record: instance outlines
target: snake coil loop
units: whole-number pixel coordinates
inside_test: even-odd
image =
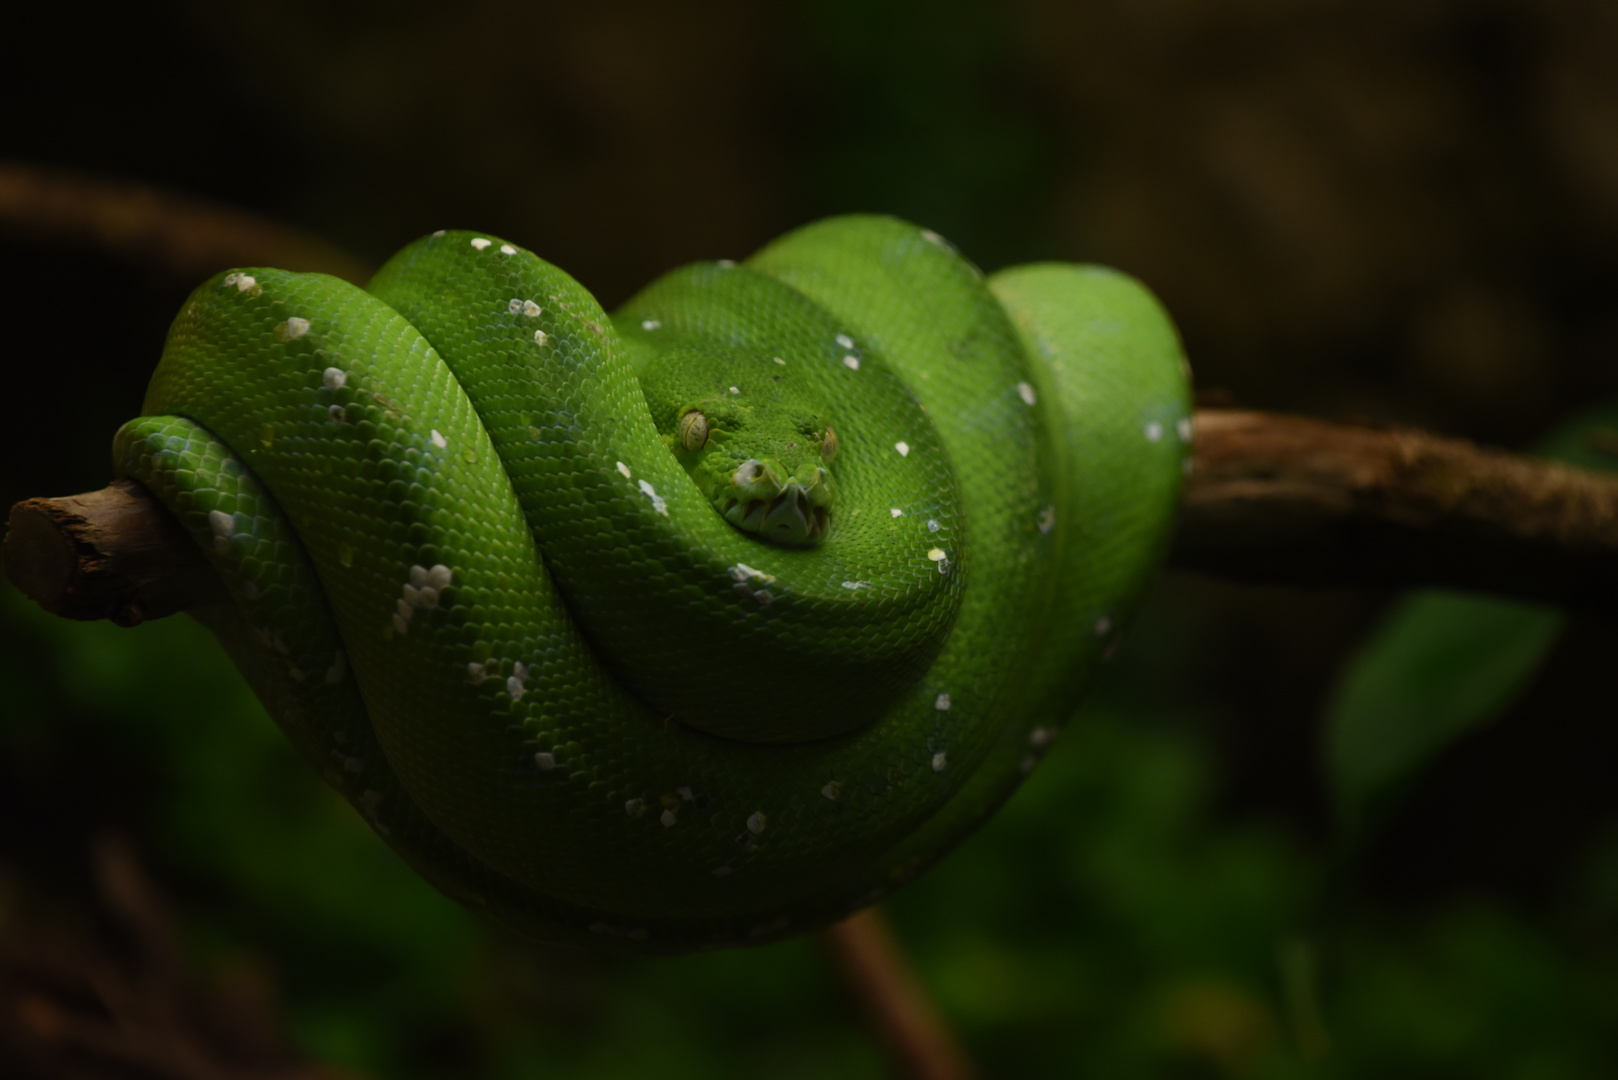
[[[410,864],[448,895],[530,935],[658,952],[769,940],[834,921],[912,877],[985,819],[1037,762],[1114,640],[1164,551],[1191,439],[1187,373],[1173,326],[1138,283],[1105,268],[1046,264],[983,276],[936,234],[887,218],[849,216],[794,231],[743,263],[703,263],[666,275],[609,317],[578,283],[530,253],[486,234],[440,231],[403,249],[363,291],[333,278],[254,268],[222,274],[198,288],[175,321],[140,418],[118,433],[117,467],[155,492],[199,540],[231,590],[232,606],[198,611],[299,750]]]

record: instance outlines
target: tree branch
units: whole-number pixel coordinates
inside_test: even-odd
[[[1379,587],[1440,586],[1489,592],[1612,615],[1618,608],[1618,477],[1407,430],[1339,424],[1277,414],[1209,409],[1196,413],[1194,467],[1171,560],[1180,567],[1251,584]]]
[[[1489,592],[1611,615],[1618,607],[1618,478],[1411,431],[1354,426],[1268,413],[1205,409],[1195,415],[1194,462],[1171,561],[1182,568],[1256,585],[1377,587],[1438,586]],[[102,491],[67,497],[30,499],[13,506],[5,546],[5,571],[18,588],[48,610],[71,619],[110,619],[126,626],[223,598],[223,586],[202,555],[157,501],[135,483],[120,480]]]
[[[3,550],[6,574],[17,588],[51,613],[75,620],[108,619],[122,626],[133,626],[149,618],[159,618],[209,602],[228,598],[223,584],[202,553],[165,507],[140,484],[120,479],[102,490],[77,496],[29,499],[12,506]]]
[[[145,266],[162,267],[181,279],[197,282],[227,266],[272,265],[300,271],[319,271],[360,283],[370,275],[366,265],[312,234],[238,209],[143,184],[82,175],[14,162],[0,162],[0,232],[96,247]]]

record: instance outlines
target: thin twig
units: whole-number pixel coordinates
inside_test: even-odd
[[[824,931],[821,937],[862,1011],[904,1080],[971,1080],[976,1074],[966,1054],[925,989],[881,909],[873,906]]]

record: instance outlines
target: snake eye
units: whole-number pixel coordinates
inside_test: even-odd
[[[827,463],[831,462],[838,450],[838,440],[834,430],[827,426],[822,443],[821,454],[823,461]]]
[[[708,419],[702,411],[694,409],[680,416],[677,427],[678,435],[682,448],[688,452],[694,452],[701,449],[707,443],[709,432]]]

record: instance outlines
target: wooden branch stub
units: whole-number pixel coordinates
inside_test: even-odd
[[[1180,567],[1249,583],[1319,586],[1442,586],[1497,593],[1602,613],[1618,613],[1618,475],[1592,472],[1416,432],[1348,425],[1267,413],[1209,409],[1196,413],[1195,472],[1187,489],[1172,559]]]
[[[97,492],[67,497],[30,499],[12,506],[4,547],[5,573],[17,588],[47,610],[64,617],[82,620],[108,619],[124,627],[228,598],[223,584],[190,537],[162,504],[135,481],[120,480]]]

